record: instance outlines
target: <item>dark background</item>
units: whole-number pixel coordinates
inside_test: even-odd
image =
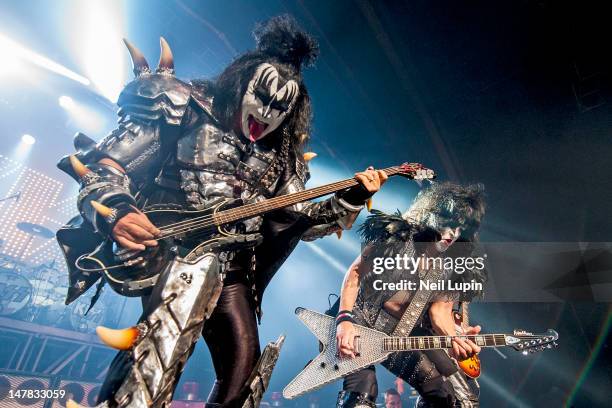
[[[204,2],[178,0],[174,1],[132,1],[114,5],[124,18],[119,30],[145,52],[152,66],[158,58],[157,38],[162,34],[172,46],[179,78],[212,77],[236,56],[254,45],[249,33],[256,22],[281,13],[290,13],[319,40],[322,52],[316,67],[306,72],[306,82],[314,103],[315,120],[310,149],[319,155],[312,163],[313,185],[347,176],[371,164],[382,167],[408,161],[419,161],[436,170],[442,180],[485,183],[489,205],[481,236],[484,241],[610,241],[612,226],[608,213],[612,205],[610,159],[612,155],[611,24],[605,3],[541,1],[260,1],[233,0]],[[537,356],[523,357],[506,350],[506,361],[492,351],[483,352],[482,406],[608,406],[612,387],[608,331],[611,317],[609,304],[582,303],[482,305],[473,307],[473,317],[488,332],[506,332],[518,327],[540,331],[554,326],[561,334],[561,348]],[[315,244],[302,244],[272,283],[266,296],[261,337],[265,343],[284,331],[289,337],[269,389],[279,391],[298,370],[317,349],[314,341],[291,315],[297,305],[325,309],[327,293],[339,290],[343,270],[360,249],[354,232],[337,241],[333,236]],[[113,105],[89,88],[40,70],[35,77],[0,82],[0,153],[9,156],[25,131],[38,137],[26,164],[68,184],[69,180],[54,169],[55,159],[71,151],[71,135],[82,128],[57,105],[57,96],[68,93],[99,112],[105,120],[93,137],[100,138],[113,127]],[[74,2],[27,1],[5,3],[0,11],[1,32],[79,73],[84,70],[72,44],[78,36]],[[417,192],[417,185],[394,179],[374,201],[375,207],[389,211],[407,206]],[[183,378],[199,380],[206,369],[204,389],[212,378],[206,348],[200,344]],[[331,406],[338,386],[330,386],[316,394],[324,407]],[[130,324],[139,313],[137,303],[128,303],[122,324]],[[380,368],[381,390],[392,385],[392,378]],[[75,191],[71,184],[62,195]],[[297,402],[306,405],[307,396]]]

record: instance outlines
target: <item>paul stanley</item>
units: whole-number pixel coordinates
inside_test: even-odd
[[[354,323],[374,328],[389,334],[395,329],[414,292],[390,287],[376,289],[375,281],[398,282],[405,280],[416,284],[420,274],[401,268],[388,269],[383,273],[373,271],[374,258],[399,256],[417,257],[423,254],[432,258],[444,254],[445,258],[470,257],[485,210],[483,186],[478,184],[466,186],[449,183],[438,183],[422,191],[405,214],[388,215],[377,211],[368,218],[360,230],[366,245],[362,253],[351,265],[344,278],[336,321],[338,350],[344,358],[354,357]],[[402,378],[420,393],[418,407],[478,407],[478,386],[475,380],[468,379],[459,369],[454,359],[462,360],[479,352],[480,348],[471,341],[453,337],[453,350],[448,354],[442,350],[400,352],[392,354],[382,365],[396,376]],[[434,334],[456,336],[456,329],[452,311],[456,302],[466,302],[480,295],[486,276],[485,268],[471,268],[460,274],[446,268],[444,280],[458,287],[476,289],[455,291],[445,287],[435,288],[433,300],[426,308],[411,335]],[[375,367],[371,366],[345,377],[342,390],[338,396],[337,407],[349,408],[360,407],[374,407],[378,392]],[[466,328],[465,334],[480,333],[480,326]]]

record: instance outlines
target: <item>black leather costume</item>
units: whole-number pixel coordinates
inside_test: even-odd
[[[75,299],[103,276],[100,272],[83,273],[70,262],[95,245],[95,238],[109,234],[115,222],[135,205],[141,208],[160,203],[172,203],[186,209],[202,209],[219,199],[241,199],[250,202],[303,190],[308,177],[308,167],[302,156],[310,110],[308,97],[300,73],[301,63],[315,52],[294,45],[296,41],[314,48],[312,41],[287,18],[275,18],[258,33],[258,48],[235,61],[226,71],[237,75],[236,89],[222,89],[225,83],[200,81],[187,83],[175,78],[167,44],[162,41],[162,60],[156,72],[151,72],[140,52],[129,46],[135,65],[136,79],[125,87],[119,99],[119,127],[96,145],[82,135],[76,138],[77,156],[92,172],[83,177],[79,205],[81,215],[57,234],[69,262],[71,286],[67,302]],[[183,258],[178,256],[155,280],[142,280],[141,285],[150,287],[143,299],[144,311],[139,324],[141,335],[132,350],[120,352],[113,362],[100,396],[103,405],[127,407],[161,406],[169,402],[182,369],[202,332],[210,350],[218,379],[208,402],[241,407],[246,398],[245,383],[260,355],[256,321],[264,288],[300,239],[311,240],[350,227],[362,206],[365,196],[356,202],[339,194],[318,203],[304,203],[243,222],[234,228],[235,232],[253,234],[264,239],[252,241],[250,248],[235,250],[200,251]],[[300,95],[280,126],[263,139],[252,142],[232,125],[234,118],[219,107],[224,94],[243,93],[248,80],[261,65],[279,72],[279,82],[292,80],[299,85]],[[92,200],[113,208],[112,216],[102,217],[91,207]],[[111,158],[125,170],[125,176],[110,166],[98,163],[101,158]],[[198,247],[199,243],[186,241],[183,253]],[[65,158],[59,167],[75,176]],[[228,105],[235,114],[241,107]]]

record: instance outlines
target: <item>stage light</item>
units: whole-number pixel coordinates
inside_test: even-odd
[[[91,107],[83,104],[66,95],[63,95],[58,98],[59,105],[68,113],[71,125],[80,131],[94,135],[102,133],[107,119],[98,111]]]
[[[40,67],[86,85],[90,85],[90,81],[86,78],[53,61],[34,52],[22,46],[16,42],[0,34],[0,53],[3,57],[3,65],[5,60],[12,61],[14,65],[15,60],[24,60]]]
[[[69,20],[73,22],[69,28],[68,34],[74,54],[78,56],[87,75],[100,93],[113,103],[117,101],[118,96],[126,81],[126,75],[128,71],[128,55],[122,42],[122,38],[125,37],[124,18],[124,3],[118,0],[107,1],[93,0],[85,2],[77,2],[73,8],[74,17]]]
[[[69,110],[74,108],[75,107],[75,103],[73,99],[72,98],[68,96],[63,95],[58,98],[59,105],[65,109]]]
[[[29,134],[23,134],[12,152],[11,157],[15,162],[21,163],[25,162],[31,151],[33,146],[36,142],[36,138]]]
[[[36,140],[32,135],[28,134],[24,134],[21,139],[22,143],[30,146],[35,144]]]

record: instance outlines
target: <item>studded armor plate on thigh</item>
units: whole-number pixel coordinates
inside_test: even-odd
[[[134,363],[114,397],[115,401],[119,407],[153,407],[169,406],[175,386],[184,365],[200,335],[204,323],[213,311],[222,288],[218,262],[215,254],[208,253],[189,263],[184,259],[178,258],[172,262],[162,275],[160,281],[154,291],[147,309],[147,317],[138,325],[142,332],[132,352]]]

